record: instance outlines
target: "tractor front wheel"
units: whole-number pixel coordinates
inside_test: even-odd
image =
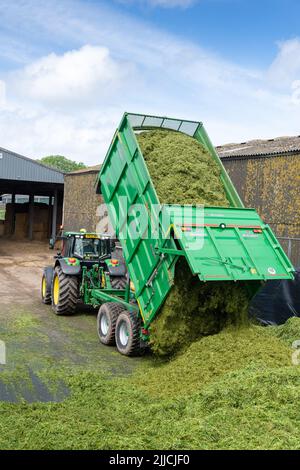
[[[123,307],[119,304],[115,302],[109,302],[102,305],[99,310],[97,318],[97,330],[99,338],[101,343],[107,345],[115,345],[115,331],[117,319],[119,314],[123,311]]]
[[[75,311],[78,299],[78,278],[75,276],[71,276],[65,275],[60,267],[56,267],[54,273],[52,285],[52,305],[54,312],[58,315],[71,315],[75,313]]]
[[[140,342],[140,331],[141,325],[140,318],[134,312],[130,312],[126,310],[124,310],[119,314],[116,325],[115,338],[117,348],[120,353],[127,356],[136,356],[141,353]]]

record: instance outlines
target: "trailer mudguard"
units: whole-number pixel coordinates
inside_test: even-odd
[[[46,284],[48,292],[52,293],[51,292],[51,290],[54,273],[54,270],[52,266],[48,266],[44,268],[44,273],[46,280]]]
[[[71,264],[68,260],[68,258],[58,258],[55,264],[55,267],[59,266],[64,274],[66,275],[73,276],[77,276],[81,274],[81,268],[80,263],[77,259],[76,264]]]

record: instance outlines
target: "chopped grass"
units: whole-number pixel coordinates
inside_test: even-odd
[[[214,381],[227,374],[250,366],[255,369],[260,370],[261,368],[286,366],[291,364],[291,357],[290,348],[272,334],[268,328],[253,325],[242,327],[229,326],[216,335],[208,336],[191,344],[188,349],[166,363],[159,361],[151,365],[146,373],[141,373],[138,377],[138,382],[147,392],[159,397],[188,395],[197,391],[209,382]],[[300,334],[299,323],[298,328]]]
[[[276,337],[279,338],[285,342],[290,346],[291,346],[294,341],[300,340],[300,318],[298,317],[292,317],[287,320],[285,324],[279,326],[269,327],[269,331]]]
[[[54,368],[47,372],[48,379],[55,382],[63,379],[71,389],[71,396],[61,403],[22,403],[16,404],[0,403],[0,449],[234,449],[298,449],[299,443],[300,419],[297,406],[300,390],[300,367],[290,365],[291,350],[287,342],[273,334],[272,329],[252,325],[249,329],[228,327],[217,335],[204,338],[192,344],[186,351],[167,363],[147,358],[133,376],[114,378],[100,372],[87,372]],[[292,323],[300,335],[300,319]]]
[[[152,323],[150,331],[151,346],[154,353],[159,356],[167,356],[174,355],[193,341],[205,335],[216,333],[229,323],[240,324],[246,321],[249,300],[243,285],[234,283],[200,283],[198,277],[193,277],[190,269],[184,259],[177,262],[175,274],[175,283],[159,313]],[[220,176],[221,172],[218,166],[204,146],[195,139],[181,133],[162,130],[138,133],[137,137],[151,177],[161,203],[192,204],[200,204],[216,206],[229,206]]]
[[[147,131],[136,135],[140,146],[160,202],[166,204],[198,204],[222,206],[229,206],[229,202],[226,196],[225,191],[220,179],[220,170],[218,166],[204,146],[195,139],[179,132],[160,130]]]

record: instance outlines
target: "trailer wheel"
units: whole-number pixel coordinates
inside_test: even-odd
[[[78,299],[78,278],[75,276],[71,276],[65,275],[60,267],[56,267],[54,273],[52,285],[52,305],[54,312],[58,315],[71,315],[75,313],[75,311]]]
[[[107,345],[115,345],[115,332],[118,315],[123,311],[123,307],[118,304],[119,303],[113,302],[109,302],[102,305],[99,309],[97,320],[97,330],[99,338],[101,343]]]
[[[51,293],[52,285],[53,273],[54,271],[52,267],[45,267],[44,270],[42,277],[41,289],[41,293],[42,301],[45,304],[51,304],[52,298]]]
[[[124,355],[129,356],[135,356],[140,354],[140,331],[141,325],[140,318],[134,312],[130,312],[124,309],[119,315],[117,320],[116,327],[115,335],[116,345],[119,352]]]

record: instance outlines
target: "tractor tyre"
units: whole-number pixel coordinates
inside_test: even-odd
[[[115,339],[117,348],[120,353],[127,356],[137,356],[141,354],[140,339],[141,321],[135,312],[130,312],[127,310],[123,310],[119,315],[117,321],[115,335]]]
[[[127,277],[125,276],[112,276],[110,279],[111,285],[113,289],[123,290],[126,288],[127,282]]]
[[[53,267],[46,267],[43,272],[42,279],[41,288],[41,292],[42,302],[45,304],[50,305],[52,301],[52,297],[51,293],[52,289],[52,282],[54,270]]]
[[[54,312],[58,315],[71,315],[75,313],[75,311],[78,299],[78,278],[75,276],[71,276],[65,275],[59,266],[55,268],[52,285],[52,305]]]
[[[119,315],[123,310],[122,306],[116,302],[109,302],[102,305],[99,310],[97,318],[97,330],[99,338],[101,343],[107,345],[115,345],[115,332],[117,320]]]

